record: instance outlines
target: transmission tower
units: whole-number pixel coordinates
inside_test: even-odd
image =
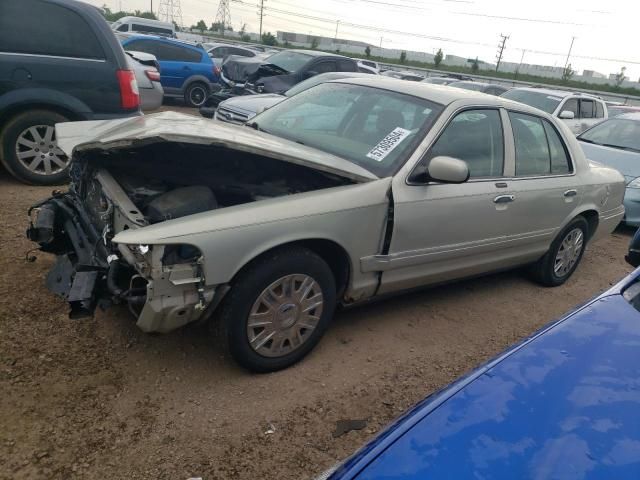
[[[229,0],[220,0],[217,12],[215,19],[215,23],[221,25],[222,29],[222,34],[224,37],[225,27],[230,25],[230,13]]]
[[[167,22],[175,22],[179,27],[183,27],[182,13],[181,9],[180,0],[160,0],[160,3],[158,11],[158,16],[159,20]]]
[[[501,39],[498,46],[498,49],[496,57],[497,62],[496,67],[496,72],[498,71],[502,58],[506,43],[506,42],[509,38],[509,36],[508,35],[500,34]]]

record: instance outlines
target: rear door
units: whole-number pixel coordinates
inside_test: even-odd
[[[170,92],[176,93],[181,91],[186,80],[193,75],[201,73],[201,66],[202,54],[194,49],[164,41],[159,41],[157,45],[157,57],[161,65],[161,73],[162,85]]]
[[[518,243],[523,252],[528,250],[540,253],[546,251],[562,225],[563,226],[579,203],[583,187],[577,180],[568,149],[560,133],[552,123],[543,118],[531,114],[514,111],[509,111],[508,115],[511,125],[515,150],[515,171],[510,183],[511,193],[514,197],[509,214],[509,222],[520,239]]]

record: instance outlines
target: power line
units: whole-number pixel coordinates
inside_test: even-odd
[[[179,27],[183,26],[182,12],[180,2],[180,0],[161,0],[158,11],[158,18],[166,22],[172,22],[176,23]]]

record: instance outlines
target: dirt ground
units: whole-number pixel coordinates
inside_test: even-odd
[[[515,271],[410,294],[341,312],[316,350],[299,365],[276,374],[250,375],[222,355],[220,346],[204,327],[191,327],[166,335],[148,335],[138,330],[125,309],[99,313],[94,320],[69,321],[65,304],[44,289],[44,276],[52,264],[52,257],[38,252],[35,263],[25,262],[25,253],[34,246],[24,238],[27,206],[48,195],[50,188],[22,186],[0,171],[0,479],[65,479],[70,478],[123,479],[310,479],[354,451],[407,407],[611,285],[631,270],[622,260],[632,232],[623,229],[590,248],[573,278],[563,288],[543,289]],[[343,419],[367,419],[367,428],[333,438],[336,421]]]

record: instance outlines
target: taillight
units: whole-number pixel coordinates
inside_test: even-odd
[[[130,70],[118,70],[116,73],[118,79],[121,97],[121,105],[123,109],[134,109],[139,107],[140,103],[138,87],[134,72]]]
[[[160,75],[158,71],[156,70],[145,70],[145,73],[149,80],[157,82],[160,82]]]
[[[214,75],[219,76],[221,72],[220,68],[218,66],[214,66],[213,69],[213,71]]]

